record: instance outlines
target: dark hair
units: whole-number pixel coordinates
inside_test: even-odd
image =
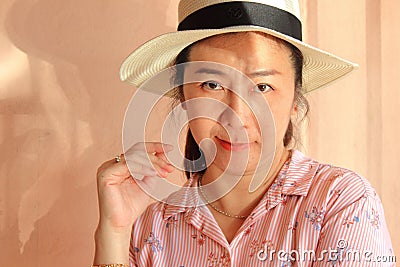
[[[301,51],[293,45],[285,41],[278,38],[275,38],[277,42],[282,44],[288,48],[291,52],[290,58],[295,70],[295,87],[294,102],[297,106],[297,118],[295,123],[290,120],[283,140],[285,148],[292,144],[294,146],[297,144],[301,143],[299,132],[299,125],[306,117],[309,111],[309,104],[307,100],[304,96],[302,84],[303,84],[303,66],[304,60]],[[185,149],[185,158],[187,158],[189,162],[193,162],[201,157],[201,151],[194,138],[189,127],[187,134]],[[181,51],[176,58],[174,65],[185,63],[189,61],[190,52],[192,48],[197,42],[195,42]],[[180,102],[184,102],[183,86],[179,86],[170,93],[174,99],[173,106]],[[175,78],[175,84],[183,84],[184,69],[178,67]],[[186,170],[185,173],[188,179],[195,168],[193,166],[185,166]],[[205,172],[205,168],[197,173],[201,174]],[[231,35],[236,33],[227,33]]]

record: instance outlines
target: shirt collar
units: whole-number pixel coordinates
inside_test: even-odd
[[[284,178],[282,190],[282,195],[298,195],[305,196],[307,195],[311,185],[311,183],[317,171],[319,164],[318,162],[305,156],[303,153],[297,150],[293,150],[291,159],[288,168],[287,172]]]
[[[261,202],[266,202],[270,208],[282,201],[282,196],[294,195],[305,196],[307,195],[318,168],[318,162],[305,156],[303,153],[297,150],[292,150],[292,155],[288,164],[281,169],[274,182],[267,191]],[[190,215],[197,213],[199,208],[204,204],[198,195],[197,186],[198,176],[192,176],[180,190],[171,194],[166,200],[163,205],[163,218],[166,220],[178,214],[184,212]]]
[[[179,213],[191,211],[189,212],[193,213],[196,209],[199,206],[203,203],[198,193],[197,187],[197,183],[198,179],[197,176],[192,176],[182,187],[182,188],[168,196],[163,205],[163,218],[166,220],[174,216]]]

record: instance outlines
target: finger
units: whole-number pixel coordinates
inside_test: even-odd
[[[144,151],[135,151],[135,153],[125,158],[130,167],[132,163],[133,164],[139,164],[149,167],[153,167],[151,161],[150,155],[152,155]],[[134,166],[138,167],[136,165]]]
[[[160,179],[153,176],[144,176],[142,180],[133,179],[135,183],[136,183],[141,187],[139,188],[146,189],[150,189],[155,187],[157,183],[157,179]]]
[[[101,184],[117,184],[123,182],[126,178],[130,176],[130,173],[128,167],[124,164],[108,162],[106,164],[102,165],[102,168],[99,168],[97,175],[98,181]]]
[[[172,164],[170,160],[167,158],[166,154],[162,153],[156,153],[155,156],[160,158],[166,162],[168,166],[168,168],[171,168],[169,169],[174,170],[175,168],[174,164]]]
[[[126,161],[131,173],[135,178],[142,179],[143,175],[150,176],[155,176],[158,174],[163,177],[166,175],[165,171],[155,163],[154,164],[151,162],[150,155],[148,154],[144,151],[137,151],[134,156],[131,157]]]
[[[168,162],[164,152],[165,150],[168,151],[171,147],[165,144],[153,142],[153,143],[150,142],[146,143],[136,143],[130,150],[128,155],[124,156],[130,168],[131,172],[143,174],[143,166],[155,169],[160,176],[165,178],[168,174],[174,170],[174,167]],[[154,154],[147,152],[155,150],[160,152],[153,152]],[[144,146],[147,146],[147,151],[143,150]]]
[[[154,176],[158,174],[165,178],[168,174],[174,170],[174,167],[170,164],[162,159],[156,156],[151,154],[147,154],[146,152],[142,151],[137,151],[135,157],[127,160],[130,169],[133,176],[135,174],[150,176]]]
[[[159,165],[159,166],[163,168],[167,168],[172,167],[172,165],[169,161],[164,153],[156,153],[155,155],[151,155],[150,153],[149,158],[152,160],[150,161]]]
[[[154,167],[158,170],[159,170],[165,175],[168,173],[172,172],[174,169],[175,168],[171,164],[160,157],[155,155],[149,155],[149,156]]]
[[[173,146],[169,144],[158,142],[140,142],[138,143],[137,143],[127,150],[127,152],[134,151],[143,150],[147,152],[148,153],[166,153],[173,150]]]
[[[144,151],[136,151],[135,154],[128,158],[127,161],[131,171],[136,172],[141,172],[139,171],[143,168],[141,165],[145,166],[149,168],[156,169],[158,173],[162,175],[162,177],[165,177],[168,173],[173,171],[174,167],[168,162],[158,155],[163,155],[166,160],[165,154],[159,154],[155,155],[149,154]]]
[[[158,173],[158,171],[154,168],[151,166],[150,167],[136,162],[133,162],[130,164],[129,165],[132,176],[137,177],[135,178],[142,176],[156,176]]]
[[[158,157],[159,157],[165,161],[169,163],[170,162],[167,157],[165,153],[155,153],[154,155]]]
[[[160,158],[166,162],[167,164],[164,168],[169,172],[170,172],[174,171],[175,167],[168,159],[164,153],[156,153],[155,156]]]
[[[97,173],[102,172],[105,170],[118,165],[121,166],[117,169],[122,170],[126,170],[125,161],[124,157],[121,153],[120,158],[121,156],[121,161],[118,163],[115,158],[111,160],[109,160],[103,163],[98,169]]]
[[[98,169],[98,170],[102,170],[106,168],[107,168],[115,163],[116,163],[115,159],[111,160],[109,160],[102,163]]]

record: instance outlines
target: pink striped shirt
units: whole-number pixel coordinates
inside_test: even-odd
[[[182,206],[174,206],[159,202],[149,206],[134,224],[130,249],[131,266],[157,266],[180,267],[205,266],[357,266],[395,266],[395,261],[380,199],[367,180],[352,171],[320,163],[304,156],[301,152],[294,150],[291,159],[286,162],[277,177],[251,215],[247,218],[230,244],[226,239],[207,206],[184,207],[187,201],[192,203],[193,199],[202,200],[193,196],[187,196],[184,189],[173,194],[168,198],[181,199]],[[192,178],[187,182],[187,187],[195,187],[198,179]]]

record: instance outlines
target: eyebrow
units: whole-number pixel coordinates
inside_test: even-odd
[[[195,74],[209,74],[223,76],[227,76],[227,74],[223,72],[216,69],[206,68],[201,68],[197,70],[196,69]]]
[[[250,74],[247,75],[252,78],[255,77],[263,77],[267,76],[278,75],[282,74],[282,73],[274,69],[264,69],[266,70],[261,70],[250,73]],[[195,71],[196,74],[209,74],[223,76],[227,76],[227,74],[226,73],[216,69],[206,68],[201,68]]]
[[[253,72],[247,75],[250,77],[263,77],[267,76],[278,75],[282,74],[282,73],[274,69],[264,69],[266,70],[261,70]]]

